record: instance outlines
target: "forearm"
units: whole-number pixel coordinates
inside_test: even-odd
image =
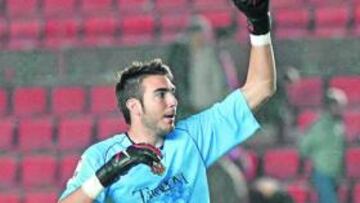
[[[241,89],[245,96],[251,109],[256,109],[275,93],[276,89],[276,69],[273,50],[271,43],[264,45],[252,45],[250,55],[248,72],[246,81],[244,85]]]
[[[78,189],[66,197],[58,201],[58,203],[92,203],[93,201],[93,199],[88,196],[82,189],[83,188],[80,188]]]

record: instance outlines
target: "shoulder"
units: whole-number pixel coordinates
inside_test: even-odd
[[[115,153],[122,150],[128,146],[128,140],[125,134],[121,133],[123,134],[118,134],[106,139],[96,143],[87,148],[83,154],[83,158],[86,157],[91,157],[91,159],[97,158],[106,159],[110,156],[110,157]]]

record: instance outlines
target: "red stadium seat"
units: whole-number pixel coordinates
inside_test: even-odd
[[[118,9],[120,14],[134,14],[149,13],[151,10],[152,12],[153,2],[150,0],[116,0],[117,2]]]
[[[132,45],[132,46],[151,42],[154,38],[155,24],[155,20],[153,16],[151,15],[133,15],[131,16],[124,16],[121,23],[121,43],[127,45]]]
[[[16,185],[18,168],[18,165],[16,157],[7,155],[8,156],[3,155],[1,156],[0,157],[0,170],[0,189],[4,189],[9,188],[12,186]]]
[[[21,195],[19,193],[13,192],[4,191],[0,192],[0,202],[3,203],[21,203]]]
[[[62,18],[60,19],[48,19],[45,23],[44,31],[45,41],[44,43],[46,47],[53,48],[66,47],[70,47],[77,44],[77,37],[80,27],[79,21],[75,18]]]
[[[335,7],[321,7],[317,9],[315,9],[315,18],[314,16],[315,24],[315,36],[322,37],[343,37],[347,35],[348,34],[348,30],[347,26],[350,20],[350,10],[348,7],[344,6],[339,6]]]
[[[54,17],[65,17],[70,15],[74,15],[76,11],[76,0],[68,0],[64,1],[56,0],[43,0],[43,12],[45,16]]]
[[[46,112],[47,108],[47,92],[46,88],[42,87],[19,87],[14,90],[13,96],[14,108],[13,110],[15,115],[19,116],[23,115],[27,115],[42,114]]]
[[[38,19],[25,19],[27,20],[11,21],[9,29],[9,35],[10,41],[7,46],[11,49],[29,49],[37,47],[39,44],[40,35],[41,31],[41,24]]]
[[[21,164],[21,182],[23,187],[31,189],[36,188],[43,188],[51,186],[55,184],[56,168],[57,168],[56,161],[53,154],[35,154],[33,155],[27,155],[23,157]]]
[[[308,26],[309,28],[310,22],[310,13],[308,9],[307,8],[299,7],[301,8],[284,9],[280,9],[275,12],[274,12],[273,16],[275,24],[275,36],[278,38],[283,38],[287,39],[294,38],[307,37],[309,33]]]
[[[331,87],[335,87],[343,90],[345,93],[347,97],[349,106],[360,107],[360,93],[359,95],[360,89],[360,76],[334,76],[330,81],[330,85]]]
[[[91,143],[92,139],[93,132],[94,122],[92,117],[82,117],[66,118],[64,117],[59,120],[58,129],[58,137],[57,144],[59,149],[63,151],[76,150],[81,150],[86,147]]]
[[[38,0],[7,0],[6,9],[6,13],[12,18],[16,18],[21,17],[26,18],[30,16],[36,16],[34,15],[38,14]]]
[[[76,114],[81,113],[84,111],[85,107],[86,95],[85,90],[83,87],[77,86],[71,86],[67,87],[54,87],[52,91],[52,99],[51,106],[52,112],[58,115],[72,114]]]
[[[112,0],[82,0],[81,2],[80,9],[83,14],[92,15],[98,15],[107,14],[110,12],[112,12],[114,7],[113,2]]]
[[[307,130],[317,119],[319,117],[319,113],[315,111],[309,110],[304,110],[298,114],[297,121],[297,126],[299,130],[303,132]]]
[[[290,195],[294,201],[294,202],[299,203],[305,203],[309,202],[309,193],[310,187],[306,183],[302,183],[294,182],[295,183],[290,183],[290,184],[286,186],[286,190]]]
[[[337,202],[343,203],[347,203],[349,202],[350,194],[349,195],[350,191],[350,186],[348,181],[344,181],[339,184],[338,185],[337,191],[338,199],[339,201]]]
[[[1,16],[0,19],[0,47],[2,47],[4,42],[3,42],[6,36],[8,31],[7,28],[7,24],[5,20],[5,18],[4,20]]]
[[[167,42],[174,41],[179,35],[179,33],[184,33],[186,29],[190,22],[190,14],[187,12],[182,12],[174,14],[172,13],[166,13],[168,14],[163,13],[160,17],[160,21],[161,39],[163,42]]]
[[[92,18],[87,18],[84,23],[84,39],[83,41],[85,45],[95,45],[99,46],[104,45],[113,45],[115,40],[115,35],[117,31],[118,27],[117,29],[118,24],[117,19],[114,17],[90,17]]]
[[[97,138],[100,140],[107,138],[108,138],[113,135],[116,134],[127,131],[127,125],[122,117],[118,116],[117,117],[111,116],[113,117],[100,117],[98,121],[97,128]]]
[[[170,0],[172,1],[166,0],[156,0],[155,3],[155,7],[157,10],[158,11],[166,13],[172,13],[182,12],[188,9],[188,1],[186,0]]]
[[[38,191],[26,192],[24,196],[24,202],[22,203],[53,203],[57,202],[58,196],[57,192],[52,190],[52,191],[45,190],[42,190]]]
[[[193,0],[192,3],[192,7],[197,10],[217,9],[228,9],[228,13],[230,7],[229,2],[226,0],[211,1],[205,0]]]
[[[54,124],[52,118],[26,118],[19,120],[18,133],[18,146],[21,151],[36,151],[49,150],[54,147],[52,138],[53,139]]]
[[[307,3],[308,5],[317,9],[322,7],[331,6],[340,6],[348,4],[351,1],[335,0],[306,0],[308,1]]]
[[[294,83],[287,86],[287,94],[289,97],[289,103],[298,107],[319,107],[322,105],[322,101],[324,92],[323,87],[323,82],[322,78],[318,77],[307,77],[309,78],[304,78]]]
[[[355,9],[354,10],[354,18],[353,33],[354,34],[358,36],[360,36],[360,0],[358,0],[358,3]]]
[[[294,178],[297,174],[299,167],[299,161],[300,161],[298,153],[296,149],[286,148],[280,149],[282,148],[278,148],[276,149],[271,149],[266,151],[264,157],[264,171],[266,175],[276,178],[283,179],[289,179]]]
[[[115,88],[112,86],[93,86],[90,91],[90,97],[91,105],[90,109],[92,113],[99,114],[110,113],[117,112],[118,110],[116,97],[115,92]]]
[[[347,178],[360,178],[360,169],[359,171],[360,165],[360,148],[358,147],[351,147],[346,150],[345,157],[345,174]]]
[[[0,151],[5,150],[9,150],[13,148],[14,147],[13,145],[15,132],[16,120],[12,119],[0,119]]]
[[[345,126],[346,141],[347,140],[349,144],[350,143],[358,141],[360,141],[360,112],[350,111],[348,111],[344,113],[343,118]]]
[[[76,166],[80,159],[80,155],[78,154],[65,154],[67,155],[63,155],[59,161],[59,184],[60,186],[64,186],[68,180],[72,177],[75,171]]]
[[[356,182],[354,186],[353,185],[352,198],[353,199],[352,203],[360,203],[360,182]]]
[[[279,9],[287,9],[300,8],[305,7],[305,1],[301,0],[273,0],[270,5],[272,9],[276,10]]]
[[[223,9],[217,9],[215,10],[205,10],[200,13],[200,15],[203,15],[211,24],[213,28],[227,28],[231,26],[232,24],[232,17],[233,19],[232,13],[231,11]]]
[[[0,89],[0,116],[4,115],[8,113],[8,98],[7,91],[5,89],[1,88]]]

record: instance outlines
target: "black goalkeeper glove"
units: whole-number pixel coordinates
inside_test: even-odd
[[[248,28],[250,32],[251,33],[255,35],[262,35],[268,33],[270,30],[270,26],[269,5],[269,0],[233,0],[234,4],[236,5],[238,9],[244,13],[247,18],[248,24]]]
[[[128,147],[127,149],[116,154],[106,163],[96,171],[95,175],[91,177],[83,183],[82,188],[83,192],[88,196],[93,199],[95,199],[103,189],[109,186],[118,180],[122,176],[126,174],[131,168],[139,164],[145,164],[149,166],[154,174],[160,175],[164,172],[165,168],[161,163],[162,156],[160,150],[153,146],[149,144],[142,143],[140,144],[134,144]]]
[[[117,181],[120,177],[124,175],[133,167],[139,164],[145,164],[149,166],[154,174],[160,174],[164,172],[164,168],[160,161],[162,157],[160,150],[150,144],[146,144],[142,143],[143,144],[134,144],[130,146],[124,151],[122,151],[116,154],[105,164],[101,168],[96,171],[96,175],[101,184],[106,187]]]

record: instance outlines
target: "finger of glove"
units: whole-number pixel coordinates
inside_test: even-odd
[[[154,146],[150,144],[144,143],[138,143],[140,144],[135,144],[130,146],[130,147],[138,149],[144,149],[149,150],[156,154],[157,156],[162,157],[161,151],[157,148]]]
[[[151,150],[145,149],[141,150],[139,150],[133,158],[137,160],[139,162],[146,164],[150,166],[152,166],[154,162],[160,163],[161,160],[160,157]]]
[[[234,0],[235,5],[248,17],[254,18],[263,16],[267,14],[269,5],[269,0]]]

